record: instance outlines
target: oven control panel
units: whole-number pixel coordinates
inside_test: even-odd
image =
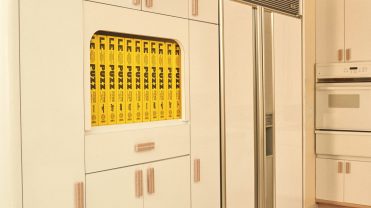
[[[371,78],[371,63],[341,63],[337,64],[320,64],[316,65],[316,75],[317,79],[339,78]]]

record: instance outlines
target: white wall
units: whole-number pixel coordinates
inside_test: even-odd
[[[18,11],[18,1],[12,0],[0,0],[0,207],[5,208],[21,208],[22,206],[21,162],[20,114],[19,70],[19,54]]]

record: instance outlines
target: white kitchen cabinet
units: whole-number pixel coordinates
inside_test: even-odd
[[[343,161],[339,160],[327,159],[317,158],[316,161],[316,198],[324,200],[343,202],[344,185],[343,180],[344,182],[344,173],[343,175],[344,168]]]
[[[371,32],[371,24],[370,20],[371,16],[369,12],[371,9],[371,2],[367,0],[317,0],[316,4],[316,63],[327,63],[348,62],[371,61],[371,42],[370,38]]]
[[[344,16],[344,0],[317,0],[316,5],[316,63],[329,63],[344,62]]]
[[[346,172],[345,170],[344,191],[344,202],[356,204],[368,205],[371,206],[371,194],[370,190],[371,184],[371,163],[369,162],[346,161],[345,166]]]
[[[341,160],[327,159],[317,158],[316,163],[316,198],[320,200],[332,201],[336,202],[354,204],[371,206],[371,194],[369,190],[371,183],[370,174],[371,176],[371,162],[365,162]]]
[[[84,125],[83,72],[83,41],[82,2],[73,0],[56,1],[40,0],[20,0],[20,77],[21,93],[22,158],[23,192],[23,206],[30,208],[72,208],[75,200],[74,188],[76,183],[84,182],[85,177],[84,166]]]
[[[191,149],[192,203],[192,208],[204,208],[206,207],[215,208],[220,206],[220,150],[219,146],[220,142],[219,125],[220,121],[219,114],[219,74],[218,31],[218,26],[213,24],[205,23],[194,21],[190,21],[190,78],[191,82],[190,86],[191,104]]]
[[[218,22],[219,6],[218,1],[214,0],[189,0],[189,18],[195,20],[196,20],[213,23],[217,24],[219,21]]]
[[[349,54],[348,61],[352,62],[359,61],[371,61],[371,20],[371,1],[367,0],[345,0],[345,49]]]
[[[190,193],[189,156],[178,158],[119,169],[96,173],[88,174],[86,178],[86,200],[87,208],[115,207],[120,208],[130,207],[137,208],[171,208],[175,207],[180,208],[190,208]]]
[[[145,11],[162,14],[179,17],[186,18],[188,18],[188,1],[190,0],[175,0],[177,1],[171,0],[142,0],[142,10]]]

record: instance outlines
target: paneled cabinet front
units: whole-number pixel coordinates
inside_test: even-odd
[[[92,36],[98,31],[112,32],[129,35],[129,38],[133,36],[138,36],[152,40],[159,38],[162,40],[171,40],[177,43],[180,48],[180,68],[181,80],[180,84],[181,92],[181,114],[179,119],[166,119],[159,121],[146,121],[134,123],[128,123],[99,126],[93,126],[91,120],[91,113],[90,76],[89,71],[90,57],[89,53],[84,53],[85,77],[85,124],[86,134],[85,141],[86,149],[85,153],[86,157],[86,170],[88,173],[121,167],[190,154],[190,135],[189,112],[189,55],[188,20],[145,12],[140,12],[129,9],[89,2],[84,2],[84,51],[88,52]]]
[[[178,158],[120,169],[106,171],[98,173],[88,174],[86,178],[86,208],[98,208],[107,207],[124,208],[128,207],[133,208],[175,208],[190,208],[190,191],[189,156]]]
[[[369,12],[371,8],[371,2],[367,0],[317,0],[316,7],[316,16],[317,20],[316,25],[316,63],[322,63],[354,62],[363,61],[371,61],[371,42],[370,38],[371,32],[370,28],[371,24],[369,20],[371,16]]]

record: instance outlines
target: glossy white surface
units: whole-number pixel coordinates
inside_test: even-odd
[[[344,43],[345,39],[344,34],[345,30],[344,21],[345,16],[344,11],[344,0],[316,0],[316,59],[316,63],[333,63],[344,62],[345,54],[344,47]],[[343,50],[343,55],[341,61],[338,60],[338,50]]]
[[[303,114],[302,101],[303,97],[302,88],[302,69],[301,26],[301,20],[283,15],[278,14],[274,14],[274,81],[275,100],[274,102],[275,110],[274,114],[275,136],[275,162],[276,208],[295,208],[302,207],[303,199],[303,120]]]
[[[0,207],[22,208],[22,203],[21,150],[20,117],[20,103],[19,70],[19,36],[18,1],[8,0],[4,0],[0,2],[0,90],[0,175]]]
[[[192,208],[220,207],[220,145],[219,88],[219,65],[218,26],[212,24],[190,21],[190,78],[191,86],[190,90],[191,98],[191,160]],[[197,183],[193,182],[194,174],[194,159],[200,159],[200,167],[201,180]]]
[[[76,182],[84,182],[85,177],[84,164],[84,122],[83,75],[83,29],[82,2],[73,0],[56,1],[40,0],[20,0],[20,49],[22,108],[23,191],[24,207],[33,208],[65,208],[74,206],[74,186]]]
[[[224,27],[225,81],[225,103],[226,147],[226,200],[227,208],[243,208],[255,206],[255,169],[254,140],[254,67],[253,56],[253,10],[251,6],[234,1],[224,0]]]

